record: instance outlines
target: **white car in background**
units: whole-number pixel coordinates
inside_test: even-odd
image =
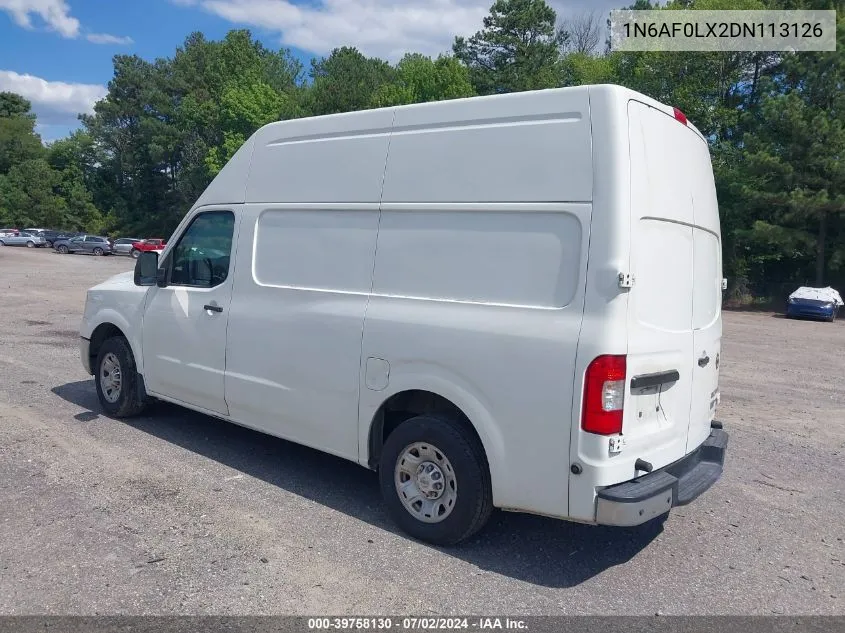
[[[5,235],[0,238],[0,246],[25,246],[31,248],[46,246],[46,240],[42,237],[38,235],[24,231],[20,231],[17,235]]]
[[[134,249],[134,245],[142,241],[141,238],[119,238],[114,240],[112,247],[112,252],[117,255],[130,255]]]

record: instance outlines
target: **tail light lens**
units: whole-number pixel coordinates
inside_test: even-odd
[[[602,355],[593,360],[587,368],[584,386],[584,400],[581,426],[584,431],[601,435],[609,435],[621,433],[623,414],[626,375],[626,357],[622,355]]]
[[[681,110],[676,107],[673,107],[674,118],[683,124],[686,125],[688,124],[688,120],[685,114]]]

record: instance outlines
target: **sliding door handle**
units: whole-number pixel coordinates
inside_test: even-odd
[[[222,313],[224,309],[220,306],[214,305],[205,304],[207,305],[204,305],[204,309],[208,311],[218,313]]]

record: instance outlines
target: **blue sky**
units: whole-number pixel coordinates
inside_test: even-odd
[[[0,0],[0,91],[12,90],[29,98],[39,119],[38,131],[47,142],[64,136],[77,126],[77,113],[86,112],[104,95],[112,73],[113,54],[137,54],[146,59],[171,55],[191,31],[202,31],[209,39],[219,39],[231,28],[249,28],[268,48],[289,48],[304,61],[326,54],[335,46],[354,45],[366,53],[395,61],[408,49],[432,55],[447,51],[455,34],[470,35],[478,29],[493,0]],[[606,0],[551,0],[561,17],[591,9],[602,13],[623,3]]]

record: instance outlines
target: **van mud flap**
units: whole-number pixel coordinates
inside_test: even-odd
[[[632,526],[644,523],[667,512],[673,507],[687,505],[712,486],[721,477],[729,436],[721,427],[721,423],[714,421],[708,438],[695,450],[681,459],[663,468],[629,481],[602,489],[598,492],[596,522],[603,525]]]

